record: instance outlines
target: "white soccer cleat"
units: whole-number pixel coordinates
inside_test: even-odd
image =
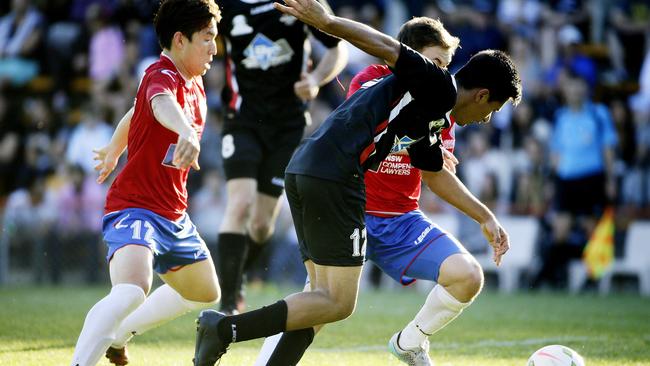
[[[392,336],[388,343],[388,347],[390,352],[401,361],[406,364],[412,366],[434,366],[433,362],[428,355],[429,351],[429,343],[428,339],[418,348],[411,350],[402,350],[398,345],[398,338],[401,332],[398,332]]]

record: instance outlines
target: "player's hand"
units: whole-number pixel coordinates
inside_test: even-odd
[[[93,159],[99,162],[94,166],[95,171],[99,171],[99,175],[97,179],[97,183],[103,183],[110,174],[116,167],[119,159],[120,154],[115,153],[110,147],[109,145],[99,149],[93,149],[94,156]]]
[[[301,73],[301,79],[294,84],[294,89],[295,93],[302,101],[306,102],[315,99],[318,93],[320,88],[318,83],[312,75],[307,73]]]
[[[443,164],[445,168],[446,168],[453,173],[456,174],[456,165],[460,164],[459,163],[457,159],[454,155],[454,154],[449,151],[441,146],[442,153],[443,157]]]
[[[484,236],[485,236],[494,252],[493,259],[496,265],[499,266],[501,262],[501,257],[509,250],[510,246],[509,237],[506,231],[494,217],[493,217],[480,224]]]
[[[191,129],[189,133],[185,134],[179,134],[179,135],[173,157],[173,164],[180,169],[186,169],[190,166],[197,170],[201,170],[198,162],[198,158],[200,151],[200,145],[197,133],[194,129]]]
[[[312,0],[284,0],[286,6],[276,2],[273,4],[275,9],[283,13],[291,15],[297,18],[304,23],[311,25],[317,28],[322,29],[329,21],[330,15],[322,5],[318,1]]]

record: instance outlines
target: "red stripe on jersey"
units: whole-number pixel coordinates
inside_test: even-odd
[[[378,125],[376,129],[375,128],[375,133],[378,134],[384,130],[388,126],[389,122],[390,121],[386,120],[385,121]]]
[[[363,150],[360,156],[360,164],[363,165],[368,158],[375,150],[375,145],[373,141],[372,143]]]
[[[230,101],[228,107],[233,110],[237,110],[237,103],[239,96],[238,92],[238,88],[235,84],[234,79],[233,69],[234,65],[232,59],[228,56],[225,63],[226,73],[226,81],[228,86],[232,93]]]

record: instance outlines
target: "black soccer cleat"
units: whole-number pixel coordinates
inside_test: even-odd
[[[201,311],[197,320],[197,335],[195,349],[195,354],[193,360],[194,366],[214,366],[217,361],[225,354],[230,343],[230,340],[225,340],[220,337],[217,330],[217,323],[227,315],[211,309]]]

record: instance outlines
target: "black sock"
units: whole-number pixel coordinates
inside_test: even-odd
[[[247,235],[246,238],[248,245],[248,252],[246,260],[244,264],[244,271],[250,270],[256,262],[259,257],[266,246],[266,243],[258,243],[254,241],[251,237]]]
[[[220,233],[218,241],[218,276],[222,293],[221,306],[221,310],[230,310],[236,308],[237,296],[241,289],[242,281],[243,266],[246,259],[247,249],[246,238],[243,234],[227,233]]]
[[[228,316],[222,319],[218,324],[218,331],[221,338],[235,342],[240,342],[265,337],[284,332],[286,328],[287,314],[287,304],[283,299],[274,304],[263,307],[259,309],[236,315]]]
[[[283,333],[282,337],[271,355],[266,365],[267,366],[295,366],[300,360],[306,350],[312,342],[314,338],[314,328],[307,328]]]

